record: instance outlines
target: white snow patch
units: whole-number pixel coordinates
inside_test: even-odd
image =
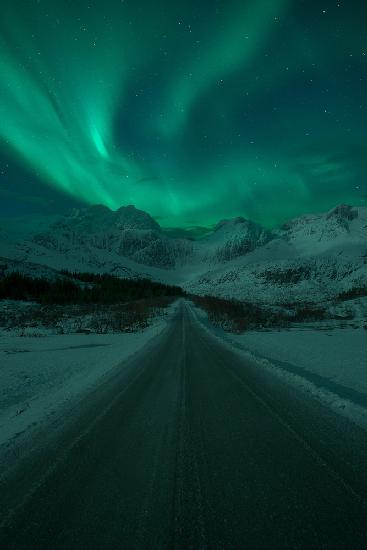
[[[231,335],[231,340],[255,354],[260,354],[268,359],[293,364],[347,387],[367,394],[367,331],[363,329],[346,328],[347,329],[315,330],[308,330],[296,329],[272,331],[250,331],[240,335]]]
[[[83,395],[94,389],[109,372],[120,364],[124,369],[124,361],[138,351],[147,343],[160,334],[166,327],[169,320],[176,310],[176,304],[172,304],[167,310],[168,314],[155,320],[150,327],[143,331],[134,333],[108,334],[84,334],[46,335],[42,337],[22,336],[4,331],[0,333],[0,453],[2,446],[7,446],[9,442],[29,434],[31,428],[70,407]]]

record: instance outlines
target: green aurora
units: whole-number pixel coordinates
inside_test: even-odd
[[[367,121],[366,98],[367,39],[365,2],[278,0],[188,0],[184,2],[123,0],[2,0],[0,28],[0,200],[24,201],[34,205],[42,196],[63,206],[73,202],[102,203],[112,208],[130,203],[154,215],[165,227],[207,226],[224,217],[242,215],[269,226],[305,212],[325,210],[341,202],[363,204],[367,197]]]

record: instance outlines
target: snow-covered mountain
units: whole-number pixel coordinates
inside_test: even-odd
[[[308,255],[311,253],[322,253],[333,248],[338,248],[347,254],[354,251],[350,250],[352,244],[364,245],[366,239],[367,207],[359,208],[354,208],[348,205],[340,205],[327,213],[319,215],[309,215],[296,218],[283,225],[278,234],[296,247],[299,252]]]
[[[174,266],[176,259],[187,247],[186,243],[170,240],[164,236],[158,223],[148,214],[132,206],[122,207],[115,212],[102,205],[96,205],[85,209],[75,210],[52,225],[47,232],[34,235],[32,242],[48,250],[55,251],[68,255],[86,251],[92,255],[94,250],[99,251],[104,251],[107,257],[111,254],[131,259],[137,263],[143,265],[169,268]]]
[[[0,235],[0,257],[14,259],[18,265],[32,263],[59,269],[113,273],[125,277],[145,276],[171,283],[180,284],[190,291],[201,294],[209,293],[221,296],[283,305],[301,300],[306,301],[329,299],[343,292],[367,286],[367,207],[338,206],[327,213],[303,216],[291,220],[272,232],[242,217],[220,221],[209,235],[197,241],[173,238],[166,235],[156,221],[148,214],[131,206],[122,207],[116,211],[98,205],[73,211],[50,225],[46,231],[37,232],[26,239],[13,241]]]
[[[215,227],[213,233],[209,235],[200,242],[206,260],[218,262],[228,262],[238,257],[242,257],[270,241],[273,237],[271,233],[257,224],[241,217],[238,217],[233,219],[220,221]]]
[[[174,269],[181,259],[192,253],[192,245],[190,241],[181,239],[171,239],[164,235],[158,223],[148,214],[130,205],[113,211],[101,205],[78,209],[50,224],[47,230],[30,234],[28,238],[14,241],[8,238],[2,240],[0,235],[0,256],[50,266],[55,269],[64,269],[84,271],[109,272],[125,277],[144,276],[162,279],[161,270]]]
[[[330,299],[344,292],[360,288],[367,288],[367,207],[353,208],[346,205],[341,205],[325,214],[303,216],[290,221],[271,234],[263,244],[229,262],[220,262],[195,279],[188,281],[186,285],[191,291],[202,294],[208,292],[224,297],[234,297],[253,301],[285,305],[297,301],[317,301]]]

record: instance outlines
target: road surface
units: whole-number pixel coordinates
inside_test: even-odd
[[[251,363],[210,335],[197,319],[189,304],[183,302],[170,326],[154,343],[145,347],[96,392],[80,403],[67,428],[24,461],[19,458],[19,464],[0,488],[1,521],[0,548],[36,550],[151,549],[331,549],[367,548],[367,438],[364,432],[263,369]]]

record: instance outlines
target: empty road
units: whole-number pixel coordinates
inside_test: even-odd
[[[354,549],[367,548],[367,434],[314,400],[232,351],[204,329],[188,303],[182,302],[175,317],[165,332],[120,368],[95,392],[80,403],[66,427],[55,437],[45,434],[45,444],[30,457],[22,461],[0,486],[0,548],[36,550],[150,549]]]

